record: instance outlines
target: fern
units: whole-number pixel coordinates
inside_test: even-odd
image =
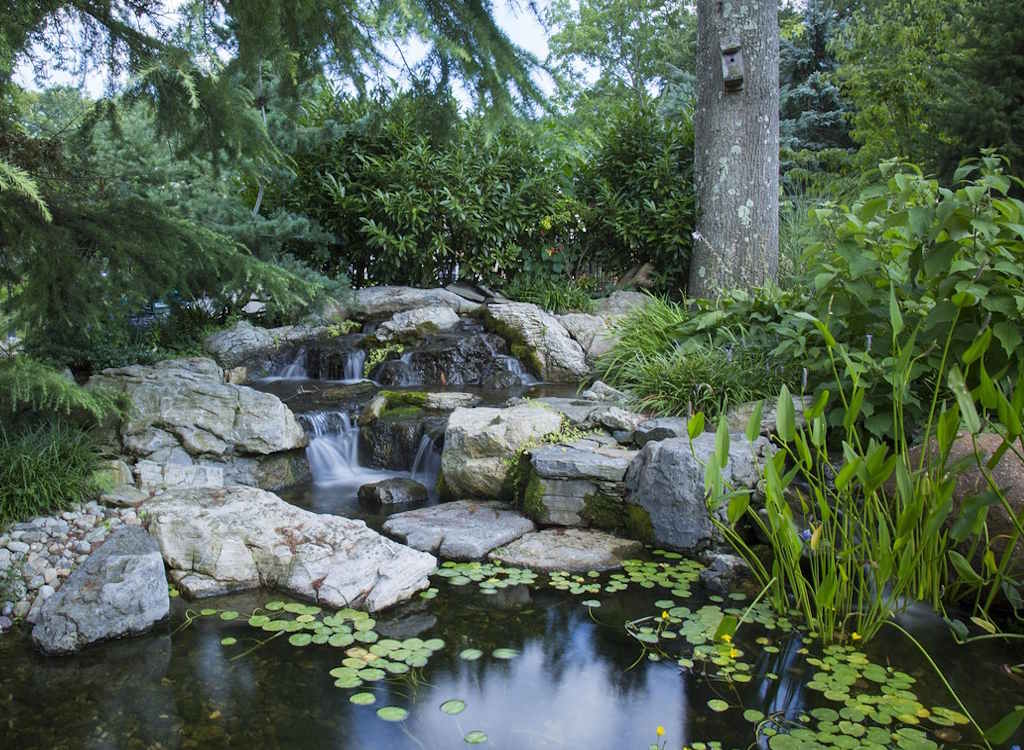
[[[117,395],[101,389],[86,389],[55,369],[39,361],[22,356],[0,361],[0,412],[12,414],[27,408],[37,412],[70,415],[74,413],[85,413],[98,423],[104,421],[106,417],[120,413],[120,401]]]
[[[26,171],[0,158],[0,191],[10,191],[21,195],[27,198],[36,205],[46,222],[50,222],[53,218],[40,192],[36,183]]]

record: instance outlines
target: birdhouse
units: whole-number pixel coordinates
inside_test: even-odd
[[[742,91],[743,86],[744,72],[742,51],[739,38],[734,36],[728,36],[720,39],[720,46],[723,82],[726,93]]]

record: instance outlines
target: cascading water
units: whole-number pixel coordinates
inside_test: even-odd
[[[424,485],[433,496],[441,468],[441,451],[435,438],[425,434],[421,439],[411,471],[411,478]]]
[[[363,371],[366,358],[366,352],[360,348],[349,353],[346,359],[344,371],[344,382],[348,383],[357,382],[363,380]]]
[[[499,363],[503,369],[517,376],[523,385],[532,385],[538,382],[536,378],[525,369],[520,361],[514,357],[498,353],[487,338],[483,337],[485,343],[495,361]]]
[[[265,380],[289,380],[306,379],[308,375],[306,368],[306,349],[300,349],[292,363],[284,367],[279,369]]]

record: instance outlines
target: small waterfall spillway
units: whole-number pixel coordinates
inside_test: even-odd
[[[272,373],[267,379],[298,380],[308,378],[308,373],[306,367],[306,350],[303,348],[298,351],[293,361]]]
[[[538,381],[523,365],[516,357],[511,356],[499,353],[487,338],[482,337],[495,362],[499,364],[502,369],[515,375],[519,378],[521,385],[532,385],[537,383]]]
[[[363,371],[366,358],[366,352],[360,348],[348,353],[345,363],[343,376],[344,382],[351,383],[363,380]]]
[[[314,485],[337,488],[344,494],[354,494],[362,485],[400,477],[410,477],[424,485],[433,497],[440,472],[441,458],[441,436],[424,434],[420,441],[413,464],[405,472],[361,466],[359,462],[359,440],[360,428],[348,414],[342,411],[308,412],[297,416],[310,437],[306,452]]]

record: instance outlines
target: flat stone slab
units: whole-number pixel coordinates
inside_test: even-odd
[[[687,424],[685,419],[678,417],[661,417],[642,422],[634,428],[634,442],[638,447],[642,447],[648,443],[674,438],[683,438],[688,437]]]
[[[71,575],[58,592],[44,602],[32,631],[32,639],[41,650],[53,654],[71,653],[97,641],[141,633],[166,616],[169,610],[169,598],[163,563],[157,543],[140,527],[126,527],[115,532]]]
[[[484,558],[491,550],[513,541],[536,528],[531,521],[500,502],[456,501],[392,515],[383,526],[384,532],[416,549],[436,554],[443,558],[458,560],[475,560]]]
[[[632,451],[607,447],[597,447],[590,449],[561,445],[546,445],[531,450],[531,464],[539,476],[552,479],[594,479],[612,482],[622,481],[631,462],[636,455],[636,451]]]
[[[530,533],[513,542],[490,553],[489,558],[503,564],[547,571],[557,570],[574,571],[601,571],[621,568],[624,560],[635,557],[642,552],[643,546],[640,542],[620,538],[600,531],[572,528],[559,528]]]
[[[290,505],[270,492],[238,484],[220,489],[170,490],[142,504],[150,533],[156,538],[173,579],[188,597],[209,596],[262,587],[276,588],[330,607],[355,607],[375,611],[388,607],[429,586],[428,577],[436,567],[435,557],[394,542],[369,529],[363,521],[310,512]]]

